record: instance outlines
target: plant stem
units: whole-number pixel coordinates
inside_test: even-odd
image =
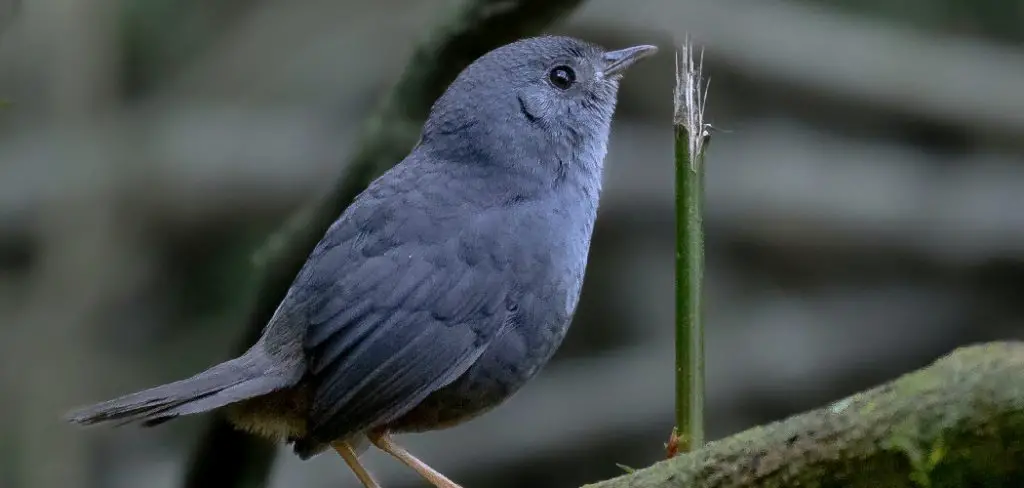
[[[688,40],[683,44],[677,63],[674,127],[675,142],[676,202],[676,428],[673,438],[676,444],[669,452],[687,452],[704,445],[704,348],[703,303],[704,244],[703,221],[704,156],[709,134],[703,121],[704,95],[701,91],[700,64],[694,65],[692,47]]]
[[[703,181],[703,171],[691,167],[688,146],[688,132],[683,126],[677,125],[675,131],[677,229],[676,244],[676,357],[677,433],[680,442],[679,451],[686,452],[703,443],[703,362],[702,283],[704,259],[701,200]]]

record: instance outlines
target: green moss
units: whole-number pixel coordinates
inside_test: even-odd
[[[964,348],[922,370],[879,387],[836,402],[824,408],[750,430],[708,445],[703,449],[668,460],[626,476],[594,485],[590,488],[778,488],[796,486],[811,488],[1024,488],[1024,342],[1009,342]]]

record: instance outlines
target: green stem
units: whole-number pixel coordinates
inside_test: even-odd
[[[670,456],[678,452],[686,452],[702,447],[705,441],[704,428],[704,363],[703,294],[704,248],[703,217],[704,159],[710,138],[710,126],[704,123],[703,118],[706,89],[702,90],[701,70],[702,60],[694,62],[693,47],[688,38],[682,46],[677,61],[674,107],[676,194],[676,375],[677,414],[676,425],[669,451]]]
[[[686,452],[704,444],[704,348],[702,292],[704,264],[704,241],[702,215],[703,199],[703,165],[691,157],[689,132],[683,123],[675,125],[676,191],[676,284],[676,357],[677,431],[680,452]]]

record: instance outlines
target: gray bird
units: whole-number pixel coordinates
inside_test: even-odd
[[[432,107],[417,144],[403,161],[374,181],[331,226],[306,261],[258,340],[245,354],[183,380],[128,395],[70,413],[69,420],[83,425],[111,421],[152,426],[179,416],[222,408],[237,428],[290,444],[303,460],[332,448],[337,451],[367,488],[379,486],[358,459],[370,442],[412,468],[438,488],[459,486],[393,442],[390,433],[427,431],[456,425],[492,409],[511,396],[546,364],[564,338],[579,299],[602,183],[603,164],[620,80],[626,68],[657,50],[647,45],[612,51],[569,37],[536,37],[515,42],[489,52],[464,69]]]

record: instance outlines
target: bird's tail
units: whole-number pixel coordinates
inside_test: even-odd
[[[140,423],[145,426],[153,426],[179,416],[205,412],[233,403],[269,393],[292,386],[297,380],[295,373],[275,368],[269,360],[254,348],[241,357],[219,364],[190,378],[159,386],[72,411],[66,417],[69,422],[85,425],[110,422],[121,424]]]

